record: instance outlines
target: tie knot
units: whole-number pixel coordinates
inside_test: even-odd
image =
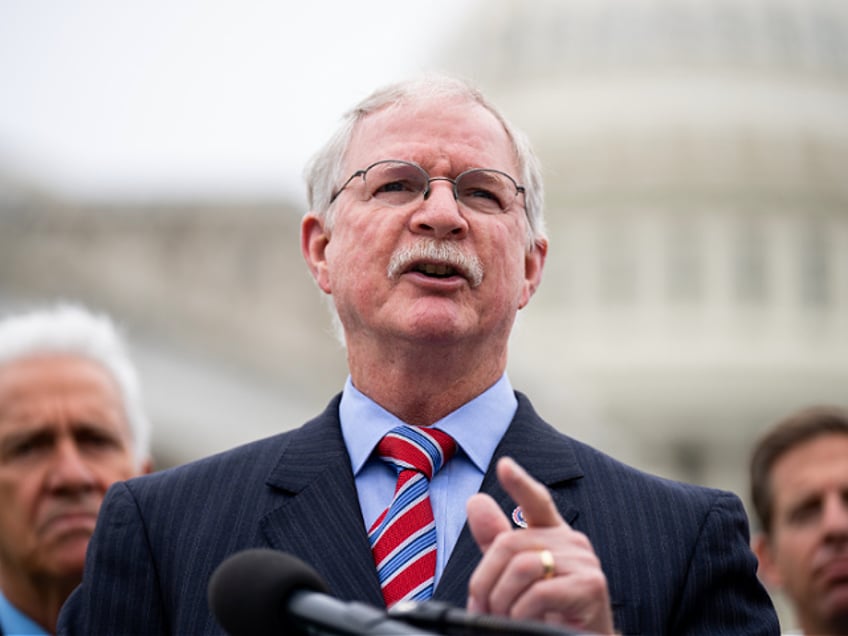
[[[390,463],[400,472],[404,470],[414,470],[423,474],[429,480],[453,455],[456,449],[456,443],[451,436],[441,430],[405,425],[401,425],[393,429],[382,438],[377,447],[378,453],[381,459]]]

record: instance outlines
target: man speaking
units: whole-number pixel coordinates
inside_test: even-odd
[[[310,210],[301,221],[301,244],[306,263],[321,291],[331,296],[346,347],[350,377],[320,416],[297,429],[182,467],[118,485],[108,494],[88,556],[83,583],[63,610],[61,630],[76,634],[209,634],[219,630],[206,599],[207,582],[219,563],[237,551],[263,547],[290,553],[312,566],[336,598],[385,608],[404,600],[436,599],[477,612],[605,634],[777,634],[778,624],[767,594],[756,578],[756,561],[748,546],[748,521],[739,499],[732,494],[666,481],[639,472],[557,431],[536,414],[527,397],[514,391],[506,374],[508,340],[518,311],[527,306],[540,283],[548,247],[542,216],[542,186],[538,164],[525,138],[475,89],[450,77],[432,76],[379,89],[349,112],[335,136],[317,154],[307,172]]]

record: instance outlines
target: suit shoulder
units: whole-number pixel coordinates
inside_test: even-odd
[[[744,525],[747,534],[747,517],[741,498],[731,491],[689,483],[652,474],[616,459],[601,451],[579,441],[574,441],[575,452],[587,476],[584,494],[596,501],[605,500],[611,509],[631,512],[645,518],[663,519],[663,524],[671,524],[678,533],[687,525],[695,532],[711,519],[734,525]]]
[[[716,505],[735,507],[742,506],[738,496],[728,491],[689,483],[653,474],[624,462],[597,448],[570,436],[548,423],[536,413],[526,396],[518,392],[519,408],[515,422],[515,434],[520,445],[533,448],[533,457],[548,465],[556,465],[558,469],[549,471],[549,475],[559,473],[562,478],[573,483],[579,491],[596,500],[605,498],[617,500],[626,505],[650,506],[652,502],[659,506],[676,505],[682,503],[688,508],[705,511]],[[562,469],[563,464],[569,468]]]
[[[164,488],[178,488],[185,484],[204,483],[225,483],[235,486],[240,483],[256,483],[257,479],[264,480],[292,443],[330,435],[338,428],[337,405],[339,400],[337,395],[322,414],[296,428],[253,441],[180,465],[160,470],[151,474],[133,478],[124,483],[134,492],[142,492]]]

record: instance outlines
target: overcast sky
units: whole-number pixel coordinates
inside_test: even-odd
[[[90,197],[126,193],[134,196],[249,193],[302,195],[301,167],[330,133],[344,110],[379,84],[431,67],[437,51],[457,30],[459,18],[476,0],[428,0],[422,3],[393,0],[71,0],[0,0],[0,170],[15,176],[36,179],[68,193]]]

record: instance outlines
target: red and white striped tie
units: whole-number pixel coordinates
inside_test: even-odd
[[[377,448],[380,458],[393,466],[399,474],[393,500],[389,506],[375,521],[368,533],[386,605],[390,607],[403,600],[426,600],[432,597],[436,562],[436,537],[435,524],[429,496],[429,479],[453,456],[457,445],[449,435],[439,430],[402,425],[395,428],[383,437]]]

